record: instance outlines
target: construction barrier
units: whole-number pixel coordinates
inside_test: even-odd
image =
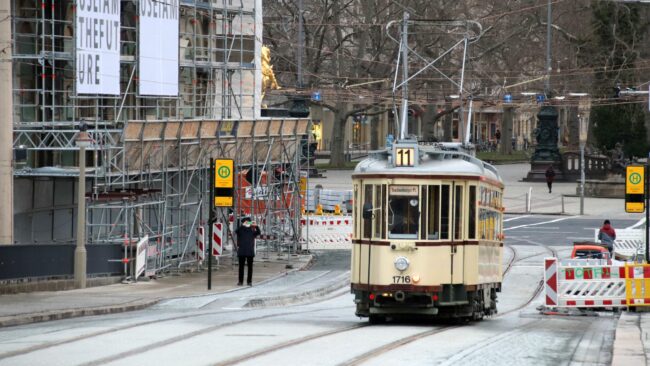
[[[301,234],[300,241],[305,249],[351,249],[351,242],[353,230],[353,220],[351,216],[303,216],[301,222]]]
[[[213,224],[212,250],[212,255],[216,257],[222,255],[223,251],[223,225],[220,221]]]
[[[197,258],[199,261],[204,260],[205,256],[205,230],[203,226],[199,226],[198,228],[197,226],[197,237],[196,241],[197,247]]]
[[[626,299],[626,266],[619,266],[607,265],[605,261],[591,260],[585,260],[579,261],[573,260],[565,262],[560,261],[556,258],[546,258],[545,263],[545,303],[546,307],[561,308],[619,307],[625,307],[628,303]]]
[[[650,306],[650,264],[625,264],[626,282],[626,293],[625,295],[628,306]]]
[[[645,249],[644,245],[645,241],[644,229],[616,229],[616,238],[614,242],[614,253],[630,259],[645,255]],[[595,242],[599,242],[598,237],[599,229],[595,229],[594,240]]]

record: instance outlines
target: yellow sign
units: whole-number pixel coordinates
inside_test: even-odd
[[[626,166],[626,194],[644,194],[645,190],[644,179],[644,166]]]
[[[414,166],[415,156],[415,148],[397,148],[395,156],[396,161],[395,162],[395,166],[406,166],[410,167]]]
[[[234,164],[232,159],[215,159],[215,171],[214,178],[215,176],[214,187],[217,188],[234,188],[234,173],[233,168]]]
[[[645,209],[645,166],[628,166],[626,169],[626,180],[625,203],[625,211],[629,213],[642,213]]]
[[[233,197],[214,197],[214,206],[217,207],[232,207],[233,205]]]

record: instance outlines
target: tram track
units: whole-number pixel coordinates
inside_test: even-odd
[[[450,325],[423,332],[380,346],[341,364],[347,366],[359,365],[370,360],[416,341],[448,331],[462,327],[462,325]],[[537,285],[531,296],[529,296],[525,302],[515,308],[493,316],[493,318],[500,318],[512,313],[519,311],[525,308],[536,299],[543,289],[543,280],[540,280]],[[512,246],[507,246],[513,253],[504,270],[504,276],[509,273],[514,264],[529,257],[525,257],[519,258],[519,252]],[[464,358],[489,345],[484,343],[491,343],[495,342],[491,339],[476,346],[475,350],[460,359]],[[509,334],[515,332],[519,332],[522,328],[531,327],[530,323],[517,327],[507,333]],[[554,249],[542,244],[537,244],[542,246],[556,257],[557,253]],[[538,253],[534,256],[542,255]]]
[[[241,313],[241,310],[228,310],[218,309],[220,310],[207,311],[203,310],[199,313],[195,314],[188,314],[172,316],[139,322],[97,331],[60,340],[45,343],[28,347],[0,353],[0,361],[10,358],[72,343],[112,334],[137,328],[169,322],[217,315]],[[328,296],[320,298],[316,301],[303,303],[303,305],[308,304],[312,304],[328,300],[340,296],[343,292],[336,290]],[[238,321],[236,324],[262,319],[270,318],[276,316],[283,316],[298,313],[296,312],[273,314],[260,318],[251,318]],[[305,311],[307,313],[319,311],[323,311],[337,308],[322,309]],[[221,326],[228,326],[231,324],[225,324]]]

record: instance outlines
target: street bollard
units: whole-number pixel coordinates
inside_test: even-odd
[[[561,198],[561,213],[564,214],[565,212],[565,205],[564,196],[562,193]]]

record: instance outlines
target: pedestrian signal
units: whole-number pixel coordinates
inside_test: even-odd
[[[625,211],[629,213],[640,213],[645,211],[645,166],[627,166],[626,171],[625,205]]]

